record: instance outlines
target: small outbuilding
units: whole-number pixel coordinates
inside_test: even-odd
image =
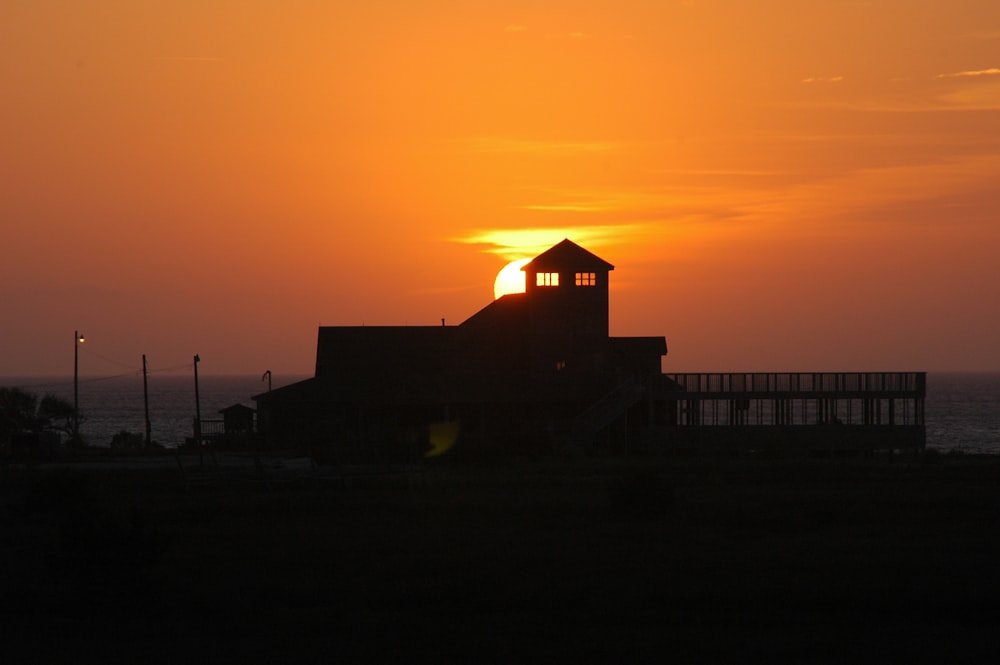
[[[247,436],[255,431],[255,419],[256,411],[254,408],[241,404],[237,404],[221,409],[219,413],[223,416],[223,427],[225,436],[230,437],[234,437]]]

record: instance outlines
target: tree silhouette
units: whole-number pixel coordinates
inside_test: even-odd
[[[20,435],[33,435],[37,437],[47,432],[57,432],[71,435],[74,409],[67,401],[52,395],[46,395],[40,399],[34,394],[19,388],[5,388],[0,388],[0,443],[6,450],[10,447],[14,438]]]

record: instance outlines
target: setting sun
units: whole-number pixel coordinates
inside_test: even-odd
[[[494,298],[498,299],[504,295],[515,293],[523,293],[525,290],[525,275],[521,268],[532,260],[529,258],[515,260],[509,263],[500,270],[495,280],[494,287]]]

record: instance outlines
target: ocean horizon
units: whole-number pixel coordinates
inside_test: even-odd
[[[1000,372],[930,372],[927,379],[926,418],[927,447],[931,449],[981,454],[1000,454]],[[80,377],[78,384],[82,436],[92,446],[108,446],[116,432],[125,431],[141,434],[145,432],[142,372],[133,374],[108,377]],[[196,407],[194,375],[154,375],[148,377],[149,411],[153,441],[169,448],[176,447],[192,434]],[[268,390],[268,382],[259,375],[199,376],[198,392],[202,420],[221,419],[220,410],[236,404],[254,406],[253,397]],[[71,402],[73,398],[73,377],[0,377],[0,387],[18,387],[41,396],[51,394]],[[309,377],[304,375],[273,375],[270,386],[278,388]]]
[[[80,432],[86,443],[98,447],[109,446],[114,435],[122,431],[145,434],[145,413],[143,379],[140,371],[132,374],[107,377],[80,377],[78,383],[79,405],[81,417]],[[195,382],[192,374],[158,375],[152,372],[147,379],[152,441],[169,448],[177,447],[193,434],[193,423],[196,412]],[[218,375],[199,376],[198,391],[202,420],[222,419],[220,410],[236,404],[255,406],[252,397],[268,391],[268,383],[259,375]],[[40,396],[50,394],[73,403],[73,377],[11,377],[0,379],[0,386],[21,388]],[[309,377],[273,375],[270,386],[277,388]]]

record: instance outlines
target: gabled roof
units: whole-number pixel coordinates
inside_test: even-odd
[[[256,410],[252,407],[238,403],[219,410],[220,414],[247,412],[255,412]]]
[[[614,270],[614,266],[568,239],[564,240],[534,258],[521,269],[526,272],[536,272],[549,271],[555,269],[566,269],[596,271],[609,271]]]
[[[328,327],[319,327],[317,347],[316,375],[333,373],[350,376],[403,371],[424,372],[440,369],[455,333],[455,326],[374,326]]]
[[[522,329],[526,324],[527,312],[527,293],[513,293],[501,296],[461,323],[459,327],[467,331],[471,329],[479,330],[505,328],[505,332],[512,333]]]

